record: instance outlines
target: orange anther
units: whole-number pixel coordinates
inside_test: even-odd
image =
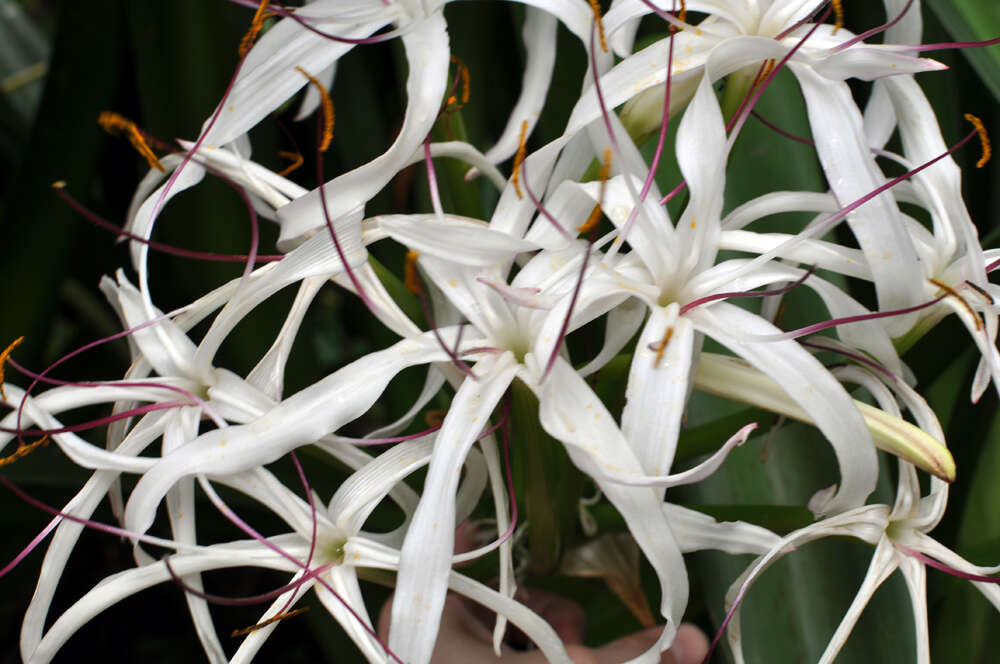
[[[932,278],[928,281],[942,290],[948,295],[958,300],[975,321],[975,326],[977,331],[982,328],[982,323],[980,317],[966,300],[954,289],[950,286],[938,280]]]
[[[605,35],[600,6],[598,0],[588,0],[590,6],[593,14],[595,23],[597,27],[600,44],[603,52],[607,52],[608,48]]]
[[[686,0],[681,0],[681,7],[680,11],[677,16],[679,20],[686,23],[687,13]]]
[[[232,637],[244,636],[276,622],[298,615],[308,610],[308,606],[279,614],[249,627],[235,630],[231,634]]]
[[[23,342],[24,337],[22,336],[13,341],[13,342],[0,353],[0,395],[5,401],[7,397],[3,388],[4,378],[4,370],[6,361],[14,349]]]
[[[600,187],[598,203],[593,208],[587,220],[580,226],[577,229],[579,233],[588,233],[596,227],[601,217],[606,187],[606,182],[610,175],[611,167],[612,153],[610,149],[605,149],[604,154],[604,161],[599,172]]]
[[[440,410],[428,410],[424,417],[426,423],[428,427],[437,427],[441,426],[446,416],[446,411]]]
[[[304,162],[303,156],[299,152],[283,151],[279,151],[279,156],[285,159],[292,160],[290,164],[277,174],[283,177],[298,169]]]
[[[663,337],[657,347],[656,352],[656,357],[654,363],[654,367],[658,367],[661,361],[665,351],[672,337],[674,330],[672,326],[666,327],[666,329]]]
[[[409,250],[406,256],[404,267],[404,284],[408,291],[418,296],[421,292],[421,281],[417,269],[417,261],[419,257],[419,252],[415,250]]]
[[[979,136],[982,149],[982,155],[976,165],[977,168],[982,168],[991,159],[991,148],[990,141],[985,128],[981,120],[977,116],[967,113],[963,117],[973,125]]]
[[[527,119],[522,122],[519,140],[519,146],[515,156],[512,174],[510,178],[519,199],[523,197],[520,187],[519,181],[521,165],[525,157],[526,151],[526,137],[528,125]]]
[[[470,85],[471,77],[468,67],[458,58],[452,55],[450,60],[456,67],[459,74],[462,86],[461,99],[462,104],[468,103],[470,96]],[[448,103],[449,105],[457,101],[453,94],[449,99]]]
[[[844,15],[842,3],[842,0],[833,0],[831,2],[835,16],[835,21],[833,33],[836,34],[837,31],[843,27],[844,23]]]
[[[110,111],[104,111],[99,114],[98,121],[99,125],[109,134],[120,133],[126,135],[131,144],[147,161],[152,168],[165,172],[164,168],[146,141],[142,133],[134,123],[121,115]]]
[[[252,20],[251,25],[246,34],[242,38],[238,50],[240,57],[245,56],[252,46],[256,38],[263,26],[263,22],[272,15],[267,11],[270,0],[262,0],[256,11]]]
[[[5,457],[0,458],[0,467],[8,465],[24,457],[38,447],[47,445],[49,441],[48,435],[46,435],[34,442],[20,445],[13,453]]]
[[[319,152],[325,152],[328,148],[333,138],[334,120],[335,120],[333,104],[328,92],[321,82],[297,65],[295,69],[308,79],[309,83],[313,85],[321,96],[324,123],[322,139],[319,148]]]

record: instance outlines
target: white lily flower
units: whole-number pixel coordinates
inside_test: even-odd
[[[912,334],[916,337],[948,313],[955,313],[968,329],[982,356],[972,388],[972,399],[976,402],[985,390],[991,378],[996,388],[1000,391],[1000,353],[997,349],[998,311],[995,298],[1000,296],[1000,290],[988,280],[986,270],[988,264],[975,227],[964,205],[961,190],[961,171],[950,156],[945,156],[917,174],[898,189],[897,197],[928,209],[933,225],[931,233],[914,221],[907,226],[913,237],[923,278],[923,298],[928,301],[945,293],[946,297],[935,307],[923,310]],[[943,155],[948,151],[929,103],[912,76],[883,81],[883,88],[891,101],[903,147],[903,157],[896,157],[909,171]]]
[[[341,485],[326,509],[316,509],[289,490],[267,471],[259,468],[217,479],[268,507],[291,528],[291,532],[261,540],[249,540],[199,547],[170,556],[171,573],[164,562],[153,562],[110,576],[70,607],[25,654],[25,661],[39,664],[49,661],[72,634],[101,610],[154,584],[170,580],[175,575],[185,580],[207,570],[242,567],[264,567],[294,573],[293,581],[301,580],[306,569],[313,571],[301,584],[277,597],[261,618],[262,627],[249,633],[230,662],[250,662],[277,623],[267,621],[293,605],[310,587],[371,662],[385,661],[384,647],[375,639],[372,624],[361,595],[356,572],[359,567],[396,570],[399,553],[394,549],[408,525],[404,524],[391,533],[368,533],[361,530],[370,513],[388,494],[396,499],[409,519],[417,496],[398,481],[427,463],[433,447],[432,435],[400,444],[366,464]],[[504,615],[533,639],[551,661],[569,663],[569,658],[551,627],[535,614],[502,595],[453,571],[448,581],[452,589]],[[480,471],[467,475],[462,510],[467,516],[482,490],[485,477]],[[228,661],[221,650],[207,650],[211,661]],[[90,499],[101,494],[94,485],[89,492]],[[203,481],[202,485],[212,497],[214,491]],[[202,618],[211,629],[211,619],[206,615]],[[99,483],[100,473],[91,481]]]
[[[667,57],[672,48],[676,58],[671,66],[672,106],[685,102],[694,92],[696,79],[705,72],[714,80],[730,74],[730,86],[739,84],[733,77],[742,77],[749,86],[768,61],[777,61],[790,56],[788,66],[798,79],[806,101],[819,157],[835,198],[845,205],[876,189],[885,179],[869,151],[860,116],[844,80],[853,77],[869,80],[942,68],[939,63],[906,55],[906,46],[872,46],[856,40],[850,32],[830,26],[802,23],[822,4],[815,0],[788,2],[721,2],[712,1],[687,3],[687,10],[706,12],[709,16],[696,27],[690,27],[627,57],[601,79],[605,107],[612,108],[629,101],[622,114],[632,136],[645,135],[659,126],[663,108],[662,86],[667,79]],[[846,217],[876,278],[880,309],[893,310],[919,303],[921,295],[915,265],[916,256],[900,213],[889,194],[881,194]],[[641,0],[618,2],[606,18],[606,29],[611,34],[652,10]],[[581,119],[593,117],[600,103],[596,93],[583,96],[570,121],[571,131]],[[913,319],[902,317],[886,323],[895,333],[903,332]]]
[[[862,504],[875,485],[877,466],[872,440],[850,397],[818,361],[794,341],[754,342],[750,336],[778,330],[765,319],[717,299],[719,292],[738,291],[789,279],[787,268],[768,267],[731,279],[743,267],[740,260],[714,265],[720,234],[725,165],[728,149],[721,113],[708,77],[704,77],[678,128],[677,157],[691,192],[690,204],[676,225],[672,224],[664,208],[651,201],[635,213],[627,174],[607,182],[603,209],[633,249],[605,277],[590,276],[581,292],[578,306],[586,310],[592,297],[606,299],[613,294],[638,297],[650,309],[650,316],[640,336],[633,359],[622,428],[646,471],[653,475],[669,473],[696,360],[704,334],[715,339],[779,383],[783,389],[807,411],[834,446],[843,480],[840,490],[822,510],[834,512]],[[819,278],[807,279],[833,311],[864,312],[861,306]],[[888,359],[895,355],[887,337],[873,324],[867,346]],[[600,196],[596,182],[583,186],[596,200]],[[618,143],[625,151],[632,145],[623,140]]]
[[[972,565],[927,535],[942,518],[947,500],[948,484],[932,476],[928,495],[922,496],[914,466],[900,460],[897,494],[893,505],[868,505],[818,522],[789,534],[766,554],[755,561],[731,587],[727,597],[727,606],[740,602],[756,578],[779,558],[806,543],[826,536],[848,536],[863,540],[876,547],[871,563],[855,598],[820,659],[820,664],[833,663],[877,587],[897,569],[903,574],[912,603],[916,638],[917,663],[930,664],[930,654],[925,585],[926,563],[972,580],[991,603],[1000,611],[1000,587],[984,579],[985,575],[1000,573],[1000,567],[986,568]],[[943,433],[934,414],[920,396],[905,384],[898,382],[892,385],[898,398],[911,412],[921,428],[931,437],[943,440]],[[839,371],[843,379],[861,384],[870,390],[884,411],[899,416],[896,401],[877,376],[863,369],[851,367]],[[732,611],[727,634],[737,664],[743,663],[739,623],[739,606]]]

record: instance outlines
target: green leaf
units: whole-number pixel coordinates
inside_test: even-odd
[[[965,442],[980,447],[981,451],[972,472],[972,477],[962,512],[958,538],[958,551],[973,563],[987,565],[997,565],[1000,548],[1000,485],[996,482],[1000,471],[1000,415],[994,415],[991,426],[979,428],[980,437]],[[940,579],[944,595],[932,643],[935,661],[947,661],[952,653],[963,652],[963,661],[983,664],[994,661],[1000,642],[1000,614],[971,583],[958,579]]]
[[[761,576],[748,593],[742,612],[744,652],[747,662],[794,663],[818,660],[861,584],[874,549],[868,545],[852,538],[825,538],[792,552]],[[733,452],[720,470],[702,483],[671,492],[672,499],[700,505],[764,505],[772,503],[803,506],[813,492],[837,481],[835,460],[828,444],[815,429],[794,423],[755,437]],[[877,661],[914,662],[912,615],[904,583],[896,574],[876,593],[837,661]],[[752,560],[746,556],[736,557],[709,551],[691,555],[692,587],[700,589],[714,625],[719,625],[725,614],[724,596],[729,586]],[[877,500],[883,501],[891,497],[890,481],[884,472]],[[758,517],[746,512],[739,515],[742,520],[764,522],[766,513]],[[731,661],[727,652],[721,648],[714,661]],[[696,392],[692,400],[697,403],[704,396]],[[722,507],[719,516],[731,519]],[[698,410],[713,410],[711,403]]]
[[[996,38],[1000,33],[1000,3],[981,0],[929,0],[927,2],[956,41],[983,41]],[[963,54],[967,57],[995,98],[1000,101],[1000,44],[988,47],[962,49]]]

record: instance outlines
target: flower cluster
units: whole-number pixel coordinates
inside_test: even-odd
[[[654,643],[631,661],[654,662],[671,646],[689,602],[685,553],[706,549],[759,556],[731,586],[724,625],[736,661],[742,661],[738,606],[754,581],[773,562],[817,538],[848,535],[875,546],[869,572],[821,661],[833,662],[874,590],[898,567],[911,594],[919,662],[929,662],[925,568],[929,565],[968,577],[1000,609],[993,569],[974,567],[927,535],[942,518],[956,470],[941,427],[901,355],[949,313],[959,317],[980,352],[971,398],[1000,385],[997,288],[987,276],[1000,265],[1000,251],[983,248],[961,196],[961,172],[950,154],[968,142],[988,155],[988,140],[978,119],[958,144],[947,146],[917,76],[944,67],[922,53],[919,1],[885,0],[888,22],[858,35],[841,26],[840,3],[810,0],[613,0],[604,14],[596,0],[524,0],[524,80],[504,128],[490,146],[438,139],[456,127],[477,77],[451,52],[444,0],[315,0],[298,7],[264,0],[255,9],[232,81],[195,140],[164,146],[118,115],[102,116],[104,127],[125,134],[151,164],[119,233],[128,242],[131,263],[100,283],[128,341],[132,365],[122,380],[62,384],[43,371],[25,388],[3,382],[5,464],[29,453],[40,435],[93,475],[25,552],[52,535],[21,631],[20,652],[26,662],[48,662],[80,627],[101,610],[154,584],[174,581],[183,590],[198,637],[210,661],[248,661],[310,589],[369,661],[431,662],[448,592],[458,593],[496,613],[493,647],[501,653],[510,621],[552,662],[572,661],[555,629],[519,599],[518,586],[530,573],[627,579],[612,587],[641,620],[665,624]],[[811,488],[814,523],[782,535],[748,521],[720,521],[676,502],[669,489],[704,481],[772,414],[814,426],[829,444],[839,481]],[[242,275],[167,313],[154,303],[152,250],[175,251],[153,240],[157,219],[173,198],[209,177],[228,183],[244,199],[254,235],[248,256],[189,255],[244,262]],[[348,126],[335,125],[330,93],[345,55],[381,42],[397,42],[406,61],[405,110],[393,142],[378,157],[327,178],[322,153]],[[804,100],[811,139],[776,132],[774,141],[799,141],[813,151],[827,182],[821,190],[766,190],[737,201],[726,188],[731,156],[755,110],[780,75],[795,83]],[[315,299],[329,289],[356,300],[398,341],[355,359],[293,394],[285,393],[286,366]],[[280,570],[288,583],[256,600],[268,606],[232,653],[217,636],[203,573],[243,566]],[[315,118],[315,188],[252,160],[248,133],[302,91],[298,119]],[[52,621],[48,613],[67,562],[86,526],[129,537],[136,566],[107,578]],[[289,286],[296,297],[270,348],[245,376],[217,364],[219,350],[252,311]],[[559,134],[544,143],[535,134],[554,75],[559,26],[573,36],[585,70],[577,100]],[[692,399],[706,393],[754,410],[692,455],[683,444]],[[415,164],[424,164],[428,207],[370,214],[373,198]],[[374,412],[391,382],[410,368],[424,379],[407,413],[373,431]],[[217,486],[255,501],[285,523],[285,533],[263,535],[218,494]],[[375,579],[395,588],[387,636],[376,631],[360,581]],[[195,524],[205,500],[244,534],[241,539],[206,540]],[[798,329],[782,329],[782,303],[792,297],[828,314]],[[897,456],[898,485],[892,505],[869,502],[888,455]],[[659,603],[653,610],[623,560],[641,556],[653,571]],[[63,425],[64,412],[109,403],[111,416],[83,425]],[[312,490],[308,477],[330,472],[331,463],[347,470],[331,497]],[[276,254],[258,252],[258,216],[278,225]],[[99,503],[109,494],[121,523],[111,527],[92,520]],[[287,487],[268,466],[290,456],[300,481]],[[403,516],[387,531],[370,518],[392,502]],[[85,441],[80,430],[107,424],[106,447]],[[468,522],[475,544],[456,549],[456,529]],[[855,99],[855,81],[873,81],[865,107]],[[97,219],[60,183],[57,193],[97,223]],[[778,226],[765,220],[782,213],[808,222]],[[406,262],[386,267],[375,257],[402,253]],[[441,170],[443,158],[464,163],[464,173]],[[166,539],[148,535],[159,519],[170,528]],[[464,186],[484,195],[458,198]]]

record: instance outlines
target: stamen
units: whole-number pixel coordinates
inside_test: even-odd
[[[981,319],[971,306],[958,292],[948,285],[935,279],[931,278],[929,281],[952,297],[958,300],[973,318],[975,321],[976,331],[980,330],[982,327]]]
[[[136,151],[146,159],[150,166],[162,172],[167,172],[148,144],[143,134],[131,120],[111,111],[104,111],[99,114],[98,121],[99,125],[109,134],[121,133],[125,135]]]
[[[250,27],[241,40],[238,50],[239,57],[244,57],[252,47],[256,38],[263,26],[263,22],[273,14],[267,11],[270,0],[262,0],[255,13]]]
[[[0,396],[6,401],[7,397],[3,387],[4,379],[4,370],[5,364],[12,351],[24,341],[24,335],[16,339],[0,353]]]
[[[333,138],[334,120],[335,120],[333,104],[328,92],[321,82],[297,65],[295,69],[308,79],[309,83],[313,85],[321,97],[323,113],[323,124],[322,139],[318,148],[321,153],[327,150]]]
[[[462,84],[461,101],[461,105],[468,103],[470,96],[470,73],[468,67],[458,58],[453,55],[450,58],[452,63],[455,65]],[[452,94],[448,100],[447,105],[450,106],[458,103],[458,99]]]
[[[1000,577],[983,575],[964,572],[956,568],[941,562],[922,553],[899,544],[896,544],[897,548],[912,557],[929,566],[953,576],[974,582],[1000,584]]]
[[[519,199],[523,198],[519,182],[521,166],[526,154],[526,136],[528,125],[527,119],[522,122],[519,140],[519,146],[515,156],[511,178],[511,182],[514,186],[517,195]]]
[[[597,27],[601,48],[604,53],[608,52],[608,48],[603,23],[601,13],[601,9],[598,0],[588,0],[590,6],[594,17],[594,21]]]
[[[831,4],[832,4],[835,16],[835,21],[833,33],[834,35],[844,26],[844,15],[842,3],[842,0],[832,0]]]
[[[415,250],[411,250],[406,254],[404,269],[404,284],[408,291],[415,295],[419,295],[422,291],[419,275],[417,269],[417,261],[419,257],[419,252]]]
[[[279,151],[279,156],[285,159],[291,160],[292,163],[280,171],[279,171],[278,175],[284,177],[301,167],[304,162],[304,158],[300,153],[291,151]]]
[[[599,172],[598,178],[600,182],[599,197],[598,202],[594,207],[586,221],[577,229],[579,233],[584,234],[588,233],[596,228],[600,220],[602,213],[602,208],[605,196],[606,184],[609,177],[611,169],[612,153],[611,149],[604,149],[604,160]]]
[[[120,237],[144,244],[155,250],[182,257],[203,260],[222,262],[247,262],[249,255],[241,254],[220,254],[209,252],[202,252],[184,249],[145,238],[141,236],[130,232],[106,220],[87,208],[66,191],[67,182],[58,180],[51,185],[59,197],[79,214],[98,227],[116,234]],[[255,262],[275,262],[284,259],[283,253],[274,255],[255,255]]]
[[[996,304],[995,300],[991,294],[981,287],[972,282],[968,280],[965,280],[965,284],[972,288],[985,298],[991,306]]]
[[[687,13],[686,0],[680,0],[681,4],[681,8],[677,15],[678,19],[685,24],[687,21]]]
[[[49,436],[46,434],[36,441],[31,443],[19,445],[16,451],[5,457],[0,458],[0,467],[8,465],[18,460],[31,452],[38,447],[43,446],[47,446],[49,442]]]
[[[664,353],[672,337],[674,330],[673,326],[668,326],[661,340],[656,349],[656,357],[654,363],[654,368],[658,368]]]
[[[991,157],[991,148],[990,141],[982,121],[976,116],[970,113],[966,113],[963,117],[973,125],[980,139],[982,150],[982,156],[976,164],[976,168],[981,168],[987,164]]]
[[[294,610],[285,612],[251,626],[244,628],[235,630],[231,633],[231,637],[237,637],[244,636],[279,621],[301,614],[308,610],[308,606]]]
[[[441,426],[447,413],[442,410],[428,410],[424,417],[427,426],[432,428]]]

